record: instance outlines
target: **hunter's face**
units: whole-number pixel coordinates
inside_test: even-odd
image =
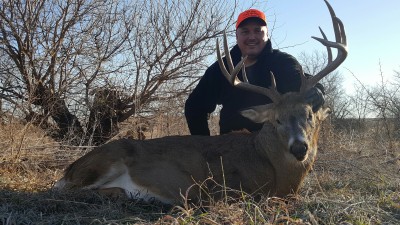
[[[267,26],[263,25],[263,24],[256,20],[248,20],[250,21],[245,21],[240,25],[236,31],[236,35],[237,43],[240,49],[243,56],[248,56],[249,59],[253,59],[257,58],[264,48],[268,39],[268,33]]]

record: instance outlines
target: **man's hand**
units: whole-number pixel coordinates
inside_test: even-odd
[[[324,94],[323,93],[319,88],[315,87],[314,87],[307,91],[307,92],[305,96],[307,102],[311,104],[312,106],[313,112],[315,112],[319,110],[323,105],[325,102]]]

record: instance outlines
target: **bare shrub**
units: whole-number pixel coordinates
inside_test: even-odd
[[[359,122],[365,122],[366,126],[376,131],[375,136],[377,141],[383,140],[387,144],[387,148],[391,151],[395,150],[396,143],[399,138],[399,132],[400,128],[399,124],[400,116],[400,109],[399,105],[400,101],[399,89],[398,72],[396,71],[392,80],[387,80],[381,70],[380,73],[381,81],[375,85],[371,86],[366,86],[360,80],[356,93],[352,98],[353,102],[353,108],[355,111]],[[376,118],[376,120],[367,119],[367,117],[372,118]]]
[[[198,0],[176,1],[151,0],[147,1],[92,1],[76,0],[64,2],[60,1],[27,1],[13,0],[0,2],[0,51],[1,63],[0,92],[3,111],[18,111],[18,116],[52,129],[49,133],[58,140],[77,145],[99,145],[120,132],[118,124],[133,116],[140,116],[164,101],[186,94],[204,70],[206,58],[215,52],[214,41],[232,22],[237,6],[225,0],[211,1]]]

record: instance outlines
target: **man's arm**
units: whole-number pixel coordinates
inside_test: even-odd
[[[210,135],[208,124],[208,118],[209,114],[215,110],[217,103],[217,99],[219,95],[220,86],[219,77],[220,79],[219,69],[218,71],[215,63],[212,66],[208,68],[204,75],[200,80],[198,84],[190,95],[186,101],[185,106],[185,116],[191,135]]]

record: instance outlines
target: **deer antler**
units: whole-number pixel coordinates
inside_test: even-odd
[[[341,20],[336,16],[334,11],[330,4],[325,0],[324,0],[329,10],[332,20],[335,36],[336,42],[328,41],[327,37],[321,28],[319,28],[323,38],[311,37],[318,41],[326,47],[328,52],[328,62],[327,66],[314,76],[307,79],[303,73],[302,80],[302,84],[299,92],[305,92],[309,89],[316,85],[320,80],[338,67],[346,58],[348,53],[347,50],[347,41],[344,26]],[[338,50],[336,58],[332,62],[332,47]]]
[[[264,95],[270,98],[273,102],[277,102],[281,98],[281,94],[277,91],[276,87],[276,83],[273,74],[271,76],[271,88],[266,88],[250,84],[248,81],[245,70],[244,63],[247,57],[245,57],[234,67],[231,56],[229,52],[229,49],[227,41],[227,36],[224,30],[224,50],[226,57],[227,65],[228,63],[229,73],[224,64],[221,54],[218,39],[216,44],[218,61],[220,68],[222,72],[229,82],[231,84],[236,87],[249,91],[250,91]],[[237,77],[237,75],[242,68],[242,74],[244,82],[240,81]]]

